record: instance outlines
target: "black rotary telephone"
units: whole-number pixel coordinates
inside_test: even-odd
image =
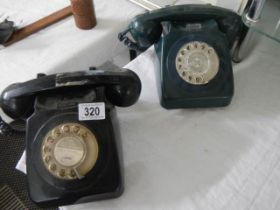
[[[119,39],[130,48],[139,51],[143,51],[154,44],[160,62],[161,68],[158,75],[159,91],[161,105],[166,108],[212,107],[217,106],[224,106],[229,104],[232,98],[234,90],[232,69],[230,51],[238,37],[240,31],[244,27],[240,16],[229,10],[209,5],[179,5],[159,9],[136,16],[127,29],[119,34]],[[127,34],[130,33],[132,40]]]
[[[119,139],[119,132],[116,125],[116,119],[114,105],[122,107],[130,106],[138,100],[141,89],[141,82],[135,73],[126,69],[119,69],[115,71],[95,70],[83,72],[66,73],[44,76],[22,83],[13,84],[7,87],[3,92],[0,99],[1,108],[7,115],[14,119],[22,119],[26,121],[26,152],[27,174],[29,194],[33,201],[42,205],[63,205],[119,196],[123,190],[122,166]]]

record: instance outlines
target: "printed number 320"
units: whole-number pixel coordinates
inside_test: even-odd
[[[99,102],[95,103],[85,103],[79,104],[79,119],[80,121],[87,120],[100,120],[105,119],[105,103],[103,102]]]
[[[83,115],[88,116],[99,116],[100,114],[100,108],[98,107],[85,107],[84,110],[85,110],[85,114]]]

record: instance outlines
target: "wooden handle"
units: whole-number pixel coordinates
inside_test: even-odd
[[[37,21],[20,29],[16,30],[8,41],[4,44],[2,45],[7,46],[8,46],[27,37],[32,34],[37,32],[71,15],[72,15],[72,11],[71,6],[68,6],[56,12]]]

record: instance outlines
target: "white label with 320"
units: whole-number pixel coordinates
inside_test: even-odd
[[[105,119],[105,103],[103,102],[99,102],[97,103],[83,103],[78,105],[78,109],[79,119],[80,121],[93,120],[101,120]]]

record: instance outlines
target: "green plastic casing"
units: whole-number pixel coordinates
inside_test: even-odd
[[[168,109],[179,108],[210,107],[219,107],[228,105],[230,103],[234,93],[233,74],[231,60],[230,51],[239,33],[243,26],[241,17],[235,13],[229,10],[209,5],[179,5],[165,8],[146,13],[138,16],[131,22],[128,28],[135,42],[142,51],[154,44],[160,63],[160,70],[156,73],[161,106]],[[175,62],[177,53],[182,46],[190,42],[196,41],[203,42],[214,48],[219,58],[219,69],[217,75],[205,85],[193,85],[183,80],[177,73]]]
[[[209,21],[199,25],[200,29],[195,31],[189,32],[184,26],[184,24],[176,24],[169,22],[163,24],[165,29],[161,38],[155,45],[155,47],[160,63],[160,68],[158,73],[156,73],[157,77],[160,102],[163,107],[168,109],[177,108],[215,107],[227,106],[230,103],[234,93],[234,85],[231,59],[228,47],[228,42],[226,36],[220,32],[214,21]],[[215,78],[205,85],[194,85],[186,82],[177,73],[175,64],[176,56],[182,45],[193,41],[198,41],[205,42],[214,48],[219,58],[219,70]]]

